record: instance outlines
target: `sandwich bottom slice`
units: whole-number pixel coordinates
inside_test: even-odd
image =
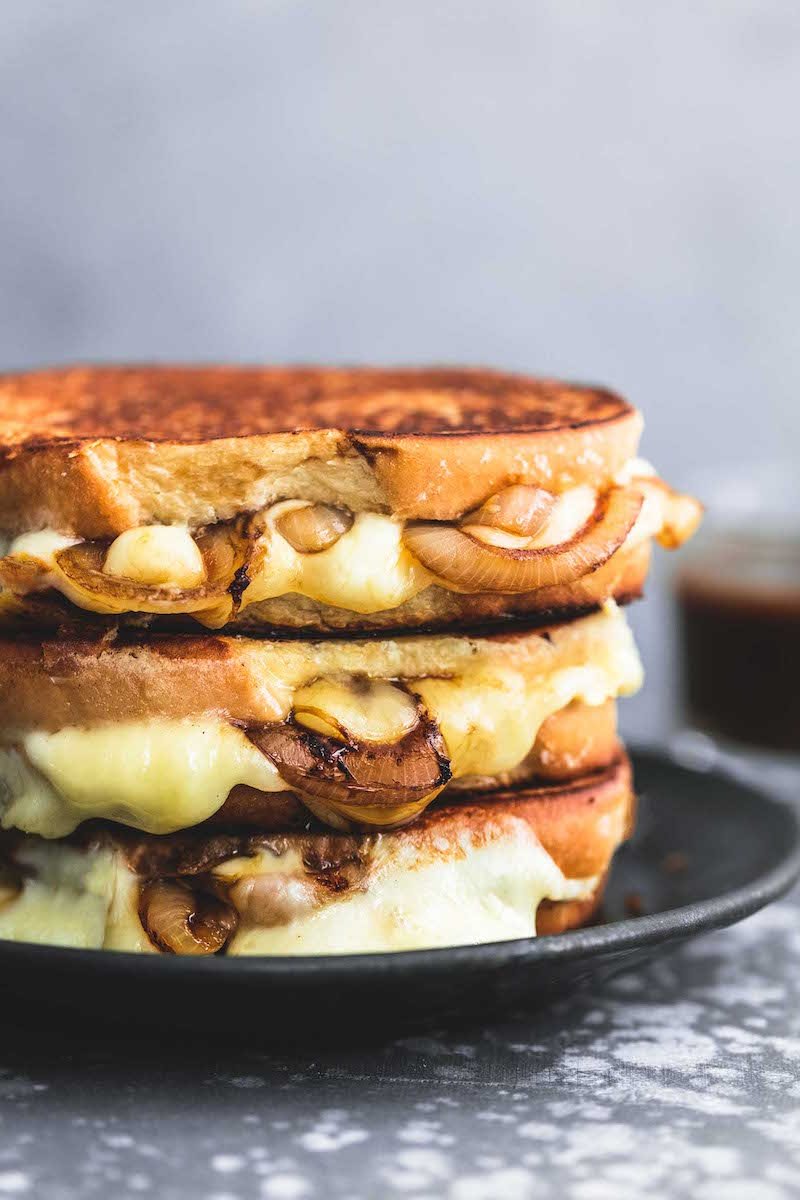
[[[316,824],[301,832],[282,834],[205,827],[166,836],[153,836],[100,821],[87,824],[70,838],[54,841],[15,832],[3,833],[0,843],[0,939],[149,953],[259,955],[318,955],[405,950],[483,943],[560,932],[583,925],[597,913],[613,853],[631,832],[635,806],[629,761],[622,753],[610,767],[564,785],[466,794],[431,807],[415,824],[390,832],[359,834],[332,831]]]

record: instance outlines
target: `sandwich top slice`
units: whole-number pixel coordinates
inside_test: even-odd
[[[155,834],[171,833],[209,821],[245,823],[273,831],[301,826],[313,817],[343,830],[389,828],[410,823],[448,786],[495,788],[526,779],[565,779],[605,765],[617,754],[613,701],[639,687],[642,669],[623,614],[611,601],[603,611],[570,623],[529,632],[478,637],[431,635],[389,640],[274,641],[209,635],[89,641],[12,639],[0,642],[0,825],[51,838],[64,838],[88,819],[109,819]]]
[[[0,376],[0,613],[8,621],[61,622],[69,611],[82,610],[104,621],[186,622],[256,631],[287,628],[358,631],[481,622],[505,617],[575,613],[640,593],[653,537],[671,547],[688,538],[700,517],[697,503],[670,490],[637,455],[642,418],[624,399],[600,389],[475,369],[89,367]]]
[[[150,953],[295,955],[387,951],[481,943],[562,931],[583,924],[597,911],[613,852],[631,831],[634,804],[628,762],[621,754],[608,768],[567,785],[505,791],[490,797],[467,796],[460,803],[438,804],[411,826],[394,832],[352,835],[312,827],[300,833],[277,835],[243,830],[201,831],[158,838],[95,823],[65,842],[15,834],[0,834],[0,937],[13,940]]]

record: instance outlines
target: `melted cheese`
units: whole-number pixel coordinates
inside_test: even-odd
[[[437,721],[447,747],[454,778],[485,774],[493,776],[517,767],[530,753],[538,731],[546,719],[575,700],[598,704],[609,698],[609,680],[602,668],[587,666],[564,669],[534,688],[514,668],[500,668],[494,671],[476,670],[457,680],[418,680],[410,685]]]
[[[390,516],[371,513],[358,514],[350,530],[326,551],[310,554],[299,553],[281,535],[275,523],[282,514],[298,505],[297,500],[274,505],[266,514],[266,530],[261,539],[258,565],[243,598],[244,606],[292,592],[340,608],[365,614],[392,609],[409,600],[432,584],[447,585],[428,572],[405,548],[402,541],[403,522]],[[465,527],[468,532],[491,544],[514,548],[538,548],[557,544],[570,538],[586,523],[595,507],[596,490],[582,485],[559,495],[546,526],[537,537],[523,538],[489,527],[474,525]]]
[[[234,955],[283,955],[381,952],[473,944],[534,936],[537,908],[543,899],[585,898],[593,893],[597,880],[567,880],[524,822],[512,819],[488,831],[487,837],[475,841],[465,832],[455,841],[442,837],[435,848],[418,848],[412,841],[386,834],[378,840],[365,887],[352,891],[285,925],[240,927],[227,952]]]
[[[386,515],[367,513],[357,514],[350,530],[345,533],[327,550],[311,554],[297,552],[276,528],[275,520],[290,507],[298,507],[295,501],[273,506],[266,515],[266,530],[260,541],[260,561],[242,601],[249,604],[294,592],[323,603],[365,614],[394,608],[410,599],[432,582],[432,578],[404,547],[402,541],[403,522]]]
[[[472,835],[469,831],[438,837],[433,846],[392,834],[375,839],[365,884],[341,895],[332,894],[314,912],[270,927],[242,924],[226,951],[232,955],[280,955],[382,952],[471,944],[535,936],[537,908],[542,900],[584,899],[596,891],[597,878],[567,880],[524,821],[509,816]],[[31,870],[20,894],[0,907],[0,938],[65,946],[158,953],[142,927],[138,912],[140,882],[120,853],[107,849],[82,850],[27,838],[15,853],[19,862]],[[214,873],[227,885],[246,875],[285,875],[288,881],[305,878],[300,855],[292,849],[280,857],[268,852],[219,864]]]
[[[200,585],[206,577],[205,565],[198,546],[186,527],[153,525],[127,530],[117,537],[109,549],[103,568],[107,574],[132,580],[147,585],[170,585],[182,588],[191,588]]]
[[[14,538],[9,547],[7,553],[12,556],[25,556],[37,559],[50,569],[55,569],[54,555],[59,551],[75,545],[79,539],[74,538],[63,535],[49,528],[38,531],[26,533]]]
[[[307,503],[293,499],[275,504],[262,514],[264,531],[257,544],[250,572],[251,582],[242,595],[242,607],[294,593],[323,604],[365,615],[397,608],[434,584],[445,588],[449,585],[428,572],[403,545],[403,521],[389,515],[371,512],[356,514],[351,528],[326,550],[314,553],[299,552],[281,535],[276,523],[280,516]],[[201,554],[188,529],[180,526],[147,526],[125,531],[111,545],[104,566],[109,575],[135,580],[143,585],[170,585],[186,589],[201,584],[206,574]],[[598,496],[594,488],[582,484],[559,495],[541,534],[529,539],[486,526],[464,526],[473,535],[490,544],[515,549],[543,548],[571,540],[591,516]],[[7,553],[40,560],[43,574],[34,587],[53,587],[63,592],[75,605],[98,612],[120,611],[119,603],[75,587],[54,562],[54,553],[76,542],[49,529],[16,537]],[[624,543],[629,548],[662,531],[668,501],[664,493],[654,488],[647,493],[641,515]],[[626,483],[653,475],[653,468],[643,460],[634,459],[621,470],[615,482]],[[215,610],[195,614],[207,624],[219,623]]]
[[[131,952],[155,954],[159,952],[143,928],[139,915],[139,905],[141,886],[140,878],[127,866],[121,856],[117,856],[112,899],[107,914],[103,939],[101,944],[104,948]]]
[[[343,732],[355,740],[384,744],[392,744],[398,741],[416,725],[418,718],[417,705],[410,694],[397,686],[384,681],[360,680],[353,681],[319,679],[295,692],[293,703],[293,715],[299,723],[317,732],[338,738]]]
[[[54,733],[31,731],[22,740],[23,755],[15,748],[0,750],[0,795],[4,798],[2,826],[15,827],[50,838],[67,836],[84,820],[97,816],[112,819],[152,833],[168,833],[197,824],[217,812],[234,786],[244,783],[266,792],[285,788],[275,768],[240,729],[223,720],[152,721],[108,724],[89,728],[66,728]]]
[[[69,846],[31,840],[25,841],[16,853],[17,860],[32,873],[24,881],[22,891],[17,897],[0,906],[0,939],[85,948],[100,948],[104,943],[106,922],[114,891],[116,865],[114,855],[109,850],[79,851]]]

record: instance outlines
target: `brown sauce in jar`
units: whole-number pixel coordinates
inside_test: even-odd
[[[800,540],[721,535],[679,575],[677,590],[683,648],[684,691],[690,722],[705,731],[763,748],[800,752]]]

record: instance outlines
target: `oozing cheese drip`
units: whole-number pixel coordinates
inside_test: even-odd
[[[15,748],[0,750],[0,797],[4,797],[2,823],[4,828],[18,828],[50,838],[64,837],[90,817],[105,817],[151,833],[165,834],[197,824],[217,812],[234,786],[243,783],[267,792],[285,788],[275,767],[249,740],[241,730],[225,721],[211,719],[203,721],[154,720],[147,722],[113,723],[86,729],[69,727],[52,734],[33,730],[22,739],[22,754]]]
[[[452,844],[444,838],[435,853],[420,850],[403,840],[384,834],[376,849],[367,886],[288,924],[269,927],[241,927],[227,950],[234,955],[262,955],[335,954],[396,951],[471,944],[534,936],[536,929],[536,913],[541,900],[583,898],[593,893],[597,880],[567,880],[524,821],[511,820],[491,832],[484,843],[474,841],[467,832]]]
[[[28,556],[36,559],[49,568],[55,568],[54,555],[60,551],[76,544],[80,539],[66,536],[48,528],[37,531],[25,533],[12,540],[6,552],[9,556]]]
[[[266,520],[267,528],[261,540],[262,557],[242,598],[246,605],[291,593],[297,593],[319,602],[364,614],[391,609],[409,600],[432,582],[432,578],[404,547],[402,542],[403,522],[382,514],[362,513],[357,515],[350,530],[342,535],[329,549],[313,554],[297,552],[279,532],[275,524],[278,517],[290,508],[297,507],[297,502],[287,502],[270,508]]]
[[[96,948],[104,944],[107,917],[113,894],[118,865],[113,854],[106,850],[85,852],[60,844],[25,840],[16,853],[17,861],[31,872],[24,880],[20,895],[0,906],[0,939],[84,948]]]
[[[329,898],[311,914],[268,927],[242,924],[225,952],[232,955],[329,954],[384,952],[470,944],[533,936],[536,931],[536,912],[542,900],[584,899],[594,894],[597,878],[567,880],[524,821],[508,816],[477,831],[437,837],[435,845],[418,846],[398,835],[384,835],[375,841],[364,886]],[[0,937],[18,941],[152,953],[157,952],[138,919],[139,881],[118,851],[86,850],[28,839],[17,852],[17,859],[31,869],[19,896],[0,907]],[[303,878],[303,867],[296,850],[279,857],[267,852],[222,863],[213,872],[228,884],[245,875],[285,875],[288,880]]]

